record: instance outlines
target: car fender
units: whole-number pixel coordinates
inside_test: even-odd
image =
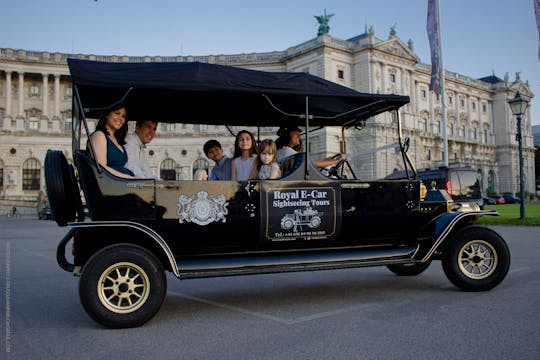
[[[180,277],[180,273],[172,251],[168,245],[162,237],[148,226],[140,223],[129,221],[93,221],[91,222],[77,222],[67,223],[70,229],[58,245],[57,252],[57,260],[59,264],[64,270],[71,271],[77,271],[76,266],[68,261],[65,256],[65,248],[68,242],[75,236],[78,231],[83,231],[85,229],[97,227],[127,227],[135,229],[145,234],[147,239],[155,244],[161,253],[154,254],[160,259],[165,259],[161,261],[168,261],[169,265],[163,264],[165,268],[170,268],[176,277]],[[125,243],[125,240],[120,240],[113,243]],[[144,244],[137,244],[144,246]]]
[[[450,239],[453,233],[464,226],[474,222],[481,216],[499,216],[498,212],[495,210],[483,210],[481,211],[459,212],[452,212],[444,213],[436,217],[429,223],[422,227],[418,234],[418,238],[421,239],[419,248],[413,256],[413,259],[423,262],[428,261],[437,249],[444,243]]]

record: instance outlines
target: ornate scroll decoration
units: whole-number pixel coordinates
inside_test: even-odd
[[[179,195],[178,207],[179,223],[188,222],[192,222],[203,226],[213,222],[217,222],[221,221],[225,223],[228,212],[227,208],[228,204],[224,195],[220,195],[214,198],[205,191],[204,190],[191,197],[184,195]]]

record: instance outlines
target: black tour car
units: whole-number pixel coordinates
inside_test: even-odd
[[[180,279],[235,275],[330,269],[383,265],[398,275],[419,275],[434,260],[441,260],[445,274],[454,285],[466,291],[484,291],[497,286],[506,276],[510,263],[509,251],[504,239],[493,230],[473,224],[480,215],[498,215],[495,211],[452,212],[452,198],[443,190],[426,190],[415,177],[415,170],[407,154],[409,140],[401,137],[399,109],[410,101],[407,96],[364,94],[305,73],[273,73],[200,63],[108,63],[69,59],[69,65],[73,87],[73,161],[69,163],[62,151],[48,151],[45,161],[45,174],[48,194],[56,222],[69,230],[58,246],[57,256],[60,267],[80,276],[79,293],[83,307],[93,319],[104,326],[118,328],[142,325],[158,312],[166,293],[166,270]],[[310,152],[301,152],[282,162],[283,177],[273,180],[226,181],[157,181],[152,179],[126,180],[112,175],[92,161],[93,146],[86,147],[89,130],[88,119],[97,119],[100,113],[120,101],[125,102],[130,120],[149,118],[168,123],[223,125],[237,131],[245,127],[275,130],[277,126],[294,125],[304,127],[303,144],[309,144],[314,131],[341,130],[341,152],[349,151],[347,160],[323,171],[314,166]],[[386,130],[395,133],[394,144],[381,144],[370,153],[360,134],[377,121],[387,121]],[[408,179],[385,180],[384,168],[409,171]],[[89,218],[85,218],[80,189],[88,208]],[[365,159],[358,160],[357,154],[368,154]],[[376,163],[379,170],[365,168]]]

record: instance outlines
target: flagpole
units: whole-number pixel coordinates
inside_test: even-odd
[[[439,8],[439,0],[428,0],[428,9],[426,30],[427,29],[431,53],[431,67],[432,67],[430,83],[430,89],[441,97],[441,120],[443,143],[443,165],[448,167],[447,133],[446,118],[446,103],[445,88],[444,69],[442,55],[442,45],[440,19]]]
[[[447,167],[449,166],[448,157],[448,148],[447,131],[446,108],[445,83],[445,78],[443,60],[443,58],[441,28],[439,0],[435,0],[437,1],[437,27],[438,41],[440,49],[440,55],[439,59],[440,63],[439,69],[440,73],[439,75],[440,79],[441,97],[441,116],[443,143],[443,166]]]

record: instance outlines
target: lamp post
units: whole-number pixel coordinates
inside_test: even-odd
[[[528,101],[521,97],[519,90],[513,99],[509,100],[508,103],[510,107],[512,112],[517,118],[517,127],[516,140],[518,141],[519,161],[519,182],[520,212],[520,219],[525,219],[524,193],[524,185],[523,162],[523,157],[522,134],[522,115],[525,114],[526,110],[528,106]]]

